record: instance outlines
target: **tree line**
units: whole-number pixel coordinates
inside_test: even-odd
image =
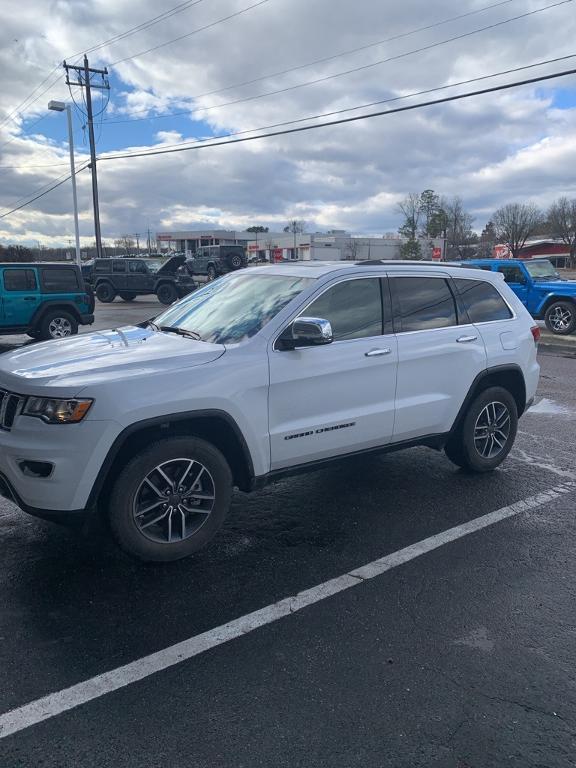
[[[576,200],[561,196],[546,211],[531,203],[509,203],[496,210],[479,236],[473,229],[474,217],[466,210],[462,199],[458,196],[451,198],[442,197],[433,190],[427,189],[420,193],[409,193],[396,207],[404,219],[398,231],[406,239],[401,249],[403,258],[412,259],[428,258],[428,254],[423,253],[423,242],[441,237],[445,242],[445,259],[488,258],[492,256],[494,244],[506,245],[513,257],[518,257],[529,238],[538,235],[558,239],[566,246],[571,266],[576,265]]]

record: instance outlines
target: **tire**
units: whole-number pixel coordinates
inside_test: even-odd
[[[214,265],[208,265],[206,274],[207,274],[208,281],[212,281],[216,279],[217,277],[216,269],[215,269]]]
[[[555,301],[547,309],[545,315],[545,323],[548,330],[557,335],[567,335],[573,333],[576,328],[576,305],[569,301]]]
[[[71,314],[65,311],[56,310],[52,310],[45,313],[42,317],[37,331],[34,331],[40,339],[47,340],[65,338],[77,334],[78,330],[78,322]]]
[[[116,291],[110,283],[106,282],[102,282],[97,285],[95,292],[96,296],[100,302],[105,303],[109,303],[113,302],[116,296]]]
[[[178,294],[175,287],[169,283],[164,283],[157,287],[156,294],[158,299],[161,303],[165,305],[169,305],[178,299]]]
[[[137,294],[136,293],[126,292],[120,292],[119,296],[123,301],[127,302],[131,302],[135,300]]]
[[[210,542],[220,528],[229,510],[232,491],[232,476],[229,466],[220,451],[204,440],[191,437],[176,437],[162,440],[145,449],[128,463],[117,478],[111,493],[108,515],[112,533],[122,549],[142,561],[167,562],[184,558],[196,552]],[[203,496],[185,499],[179,492],[180,478],[184,478],[185,494],[195,489]],[[167,477],[178,482],[171,488],[158,471],[159,466]]]
[[[233,254],[228,257],[228,261],[229,265],[232,270],[236,270],[242,268],[243,264],[243,257],[239,254]]]
[[[481,473],[494,470],[504,461],[513,446],[517,430],[518,418],[516,401],[509,391],[501,387],[492,387],[480,393],[470,405],[459,428],[445,446],[445,453],[454,464],[469,471]]]

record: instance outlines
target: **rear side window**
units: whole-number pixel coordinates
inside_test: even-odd
[[[62,268],[44,269],[41,272],[42,289],[47,292],[74,292],[79,290],[78,274],[75,269],[63,267]]]
[[[113,267],[112,271],[115,273],[125,273],[126,271],[126,262],[120,261],[114,261],[113,263]]]
[[[512,314],[508,306],[496,288],[491,283],[484,281],[458,278],[454,280],[472,323],[487,322],[510,319]]]
[[[302,314],[308,317],[314,317],[328,320],[331,324],[335,341],[361,338],[381,335],[383,331],[382,300],[379,278],[364,278],[342,282],[330,288],[311,304]]]
[[[110,266],[109,262],[103,261],[96,261],[94,269],[96,273],[108,273],[110,270]]]
[[[398,277],[393,279],[393,287],[396,299],[396,314],[400,322],[400,331],[405,332],[423,330],[454,326],[458,324],[456,303],[453,295],[446,280],[442,278],[410,277]]]
[[[27,291],[36,290],[37,286],[36,277],[34,270],[28,269],[4,269],[4,287],[6,291]]]

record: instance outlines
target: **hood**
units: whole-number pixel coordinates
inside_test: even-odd
[[[534,280],[534,286],[542,290],[549,291],[547,292],[561,293],[565,295],[576,295],[576,280]]]
[[[172,275],[176,274],[176,270],[185,263],[186,259],[185,255],[176,255],[168,259],[160,268],[156,274]]]
[[[216,360],[225,352],[225,346],[202,342],[180,336],[131,326],[121,328],[84,334],[64,339],[28,345],[0,356],[0,387],[22,394],[41,394],[42,388],[50,387],[49,396],[75,396],[86,386],[138,377],[156,375],[193,367]]]

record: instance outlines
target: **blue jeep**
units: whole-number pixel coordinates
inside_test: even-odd
[[[563,280],[550,261],[544,258],[525,260],[472,259],[462,262],[462,266],[469,266],[502,273],[505,281],[520,299],[535,319],[543,319],[547,327],[552,333],[566,335],[576,331],[576,281]]]
[[[94,298],[90,289],[86,287],[79,266],[63,263],[0,263],[0,335],[25,333],[36,339],[54,339],[77,334],[79,325],[93,324]]]

